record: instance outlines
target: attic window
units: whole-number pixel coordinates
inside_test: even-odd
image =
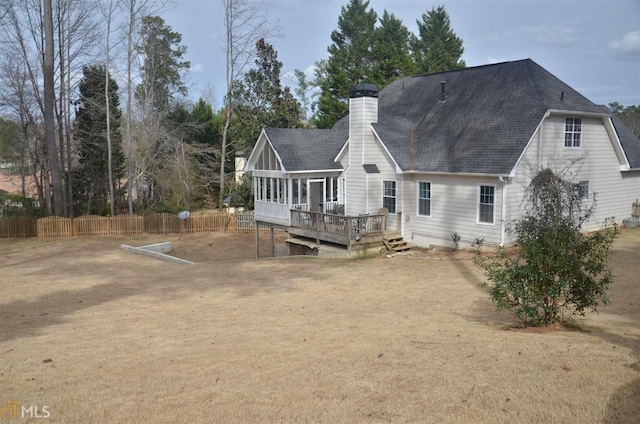
[[[578,118],[566,117],[565,120],[565,135],[564,146],[567,148],[577,148],[581,147],[581,134],[582,118]]]

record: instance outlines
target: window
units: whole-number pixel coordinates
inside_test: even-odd
[[[569,118],[569,117],[565,119],[565,136],[564,147],[570,147],[577,148],[581,146],[581,130],[582,118]]]
[[[383,207],[387,208],[390,213],[396,213],[396,181],[383,181]]]
[[[263,197],[262,186],[263,186],[262,181],[263,183],[262,178],[258,177],[254,177],[254,183],[256,199],[257,201],[261,201]]]
[[[582,200],[587,200],[589,199],[589,195],[590,185],[588,180],[583,180],[585,181],[581,181],[578,183],[578,187],[581,197]]]
[[[479,185],[479,198],[478,221],[481,223],[494,224],[495,188],[494,186]]]
[[[299,180],[297,179],[292,179],[291,185],[292,187],[292,202],[293,204],[297,204],[301,203],[299,199]]]
[[[326,189],[325,198],[326,202],[334,202],[338,201],[338,177],[326,177],[325,184]]]
[[[419,182],[418,189],[418,215],[425,216],[431,216],[431,182]]]

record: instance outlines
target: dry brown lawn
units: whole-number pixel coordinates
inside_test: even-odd
[[[0,403],[17,400],[23,405],[47,406],[51,417],[30,422],[73,423],[353,423],[365,422],[488,423],[638,423],[640,408],[640,230],[626,230],[616,244],[614,262],[616,278],[609,305],[579,321],[579,330],[538,333],[510,330],[515,322],[508,313],[498,313],[478,285],[483,279],[468,257],[426,253],[364,260],[325,260],[307,257],[235,261],[254,257],[253,234],[209,234],[185,237],[149,236],[136,239],[82,238],[63,240],[0,240]],[[121,251],[119,244],[137,245],[171,239],[179,256],[202,262],[195,265],[179,265]],[[0,422],[13,423],[29,421],[5,416]],[[264,234],[260,243],[267,249],[268,235]]]

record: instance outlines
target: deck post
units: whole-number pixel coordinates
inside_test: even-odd
[[[260,258],[259,257],[259,222],[257,221],[255,221],[255,232],[256,250],[256,259]]]
[[[272,225],[270,228],[270,235],[271,247],[272,257],[275,257],[275,252],[274,233],[274,228]]]

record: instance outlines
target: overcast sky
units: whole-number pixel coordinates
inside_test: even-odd
[[[452,27],[465,44],[463,58],[469,66],[530,58],[597,104],[606,104],[616,101],[624,105],[640,105],[640,0],[443,0],[439,2],[408,0],[371,0],[369,6],[381,17],[385,9],[399,17],[412,33],[417,33],[416,20],[433,7],[443,3],[451,19]],[[311,78],[314,61],[328,57],[327,48],[331,43],[330,34],[336,28],[341,8],[349,0],[262,0],[270,21],[279,24],[282,37],[267,41],[273,44],[283,65],[285,83],[294,87],[295,81],[291,76],[295,68],[305,70]],[[208,87],[214,87],[217,106],[221,104],[225,89],[225,68],[222,38],[223,28],[222,0],[176,0],[176,7],[163,14],[168,25],[183,35],[183,43],[188,47],[187,58],[192,63],[188,79],[193,97],[198,97]]]

